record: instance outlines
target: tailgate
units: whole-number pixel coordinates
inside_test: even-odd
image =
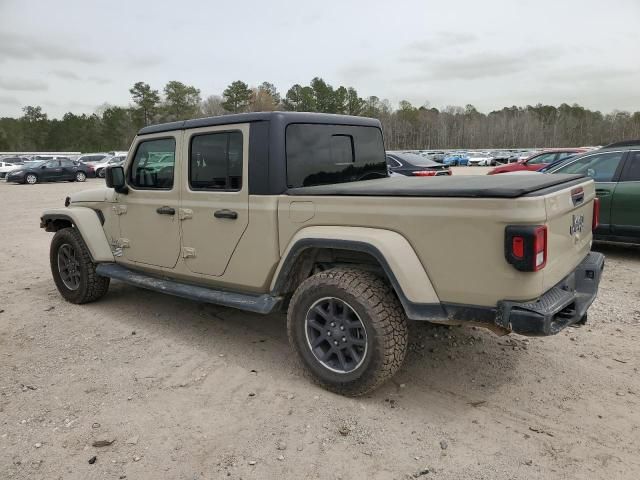
[[[547,265],[543,270],[544,274],[543,287],[545,291],[553,287],[578,266],[590,251],[592,239],[593,206],[595,195],[595,183],[590,178],[581,183],[574,184],[567,188],[549,194],[545,199],[548,232],[547,247]]]

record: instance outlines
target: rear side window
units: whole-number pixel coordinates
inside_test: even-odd
[[[327,184],[341,183],[385,177],[388,175],[381,130],[374,127],[304,124],[292,124],[287,127],[286,134],[287,182],[289,188]]]
[[[192,189],[232,191],[239,191],[242,187],[243,138],[241,131],[232,131],[207,134],[192,137],[190,148],[189,182]]]
[[[129,184],[135,188],[150,189],[164,189],[168,190],[173,188],[175,160],[175,139],[171,138],[144,141],[138,144],[135,156],[129,171]]]
[[[634,151],[630,152],[623,172],[621,177],[621,181],[640,181],[640,151]]]

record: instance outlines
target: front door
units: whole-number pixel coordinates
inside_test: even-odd
[[[126,259],[141,264],[169,268],[174,268],[178,260],[180,248],[180,224],[178,215],[180,180],[180,156],[175,154],[181,150],[182,130],[158,134],[149,135],[139,138],[133,148],[134,154],[126,166],[126,177],[129,190],[127,195],[119,195],[120,202],[114,206],[119,216],[120,233],[121,237],[118,242]]]
[[[627,158],[613,197],[611,218],[612,230],[614,235],[640,238],[640,151],[629,151]]]
[[[248,192],[247,169],[249,128],[247,124],[220,127],[210,127],[186,131],[182,150],[185,161],[181,169],[183,173],[183,182],[181,209],[180,214],[182,218],[182,255],[189,270],[196,273],[214,276],[222,276],[241,237],[248,225]]]
[[[41,168],[41,173],[40,177],[46,181],[55,181],[61,179],[63,173],[60,160],[48,160]]]

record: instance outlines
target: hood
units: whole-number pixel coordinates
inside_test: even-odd
[[[113,189],[104,187],[98,189],[86,190],[70,195],[70,203],[83,202],[115,202],[115,193]]]

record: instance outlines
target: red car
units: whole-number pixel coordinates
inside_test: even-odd
[[[581,148],[571,148],[567,149],[558,149],[548,150],[538,153],[518,162],[500,166],[488,172],[488,174],[494,174],[511,172],[525,170],[536,171],[555,161],[587,151],[587,149]]]

